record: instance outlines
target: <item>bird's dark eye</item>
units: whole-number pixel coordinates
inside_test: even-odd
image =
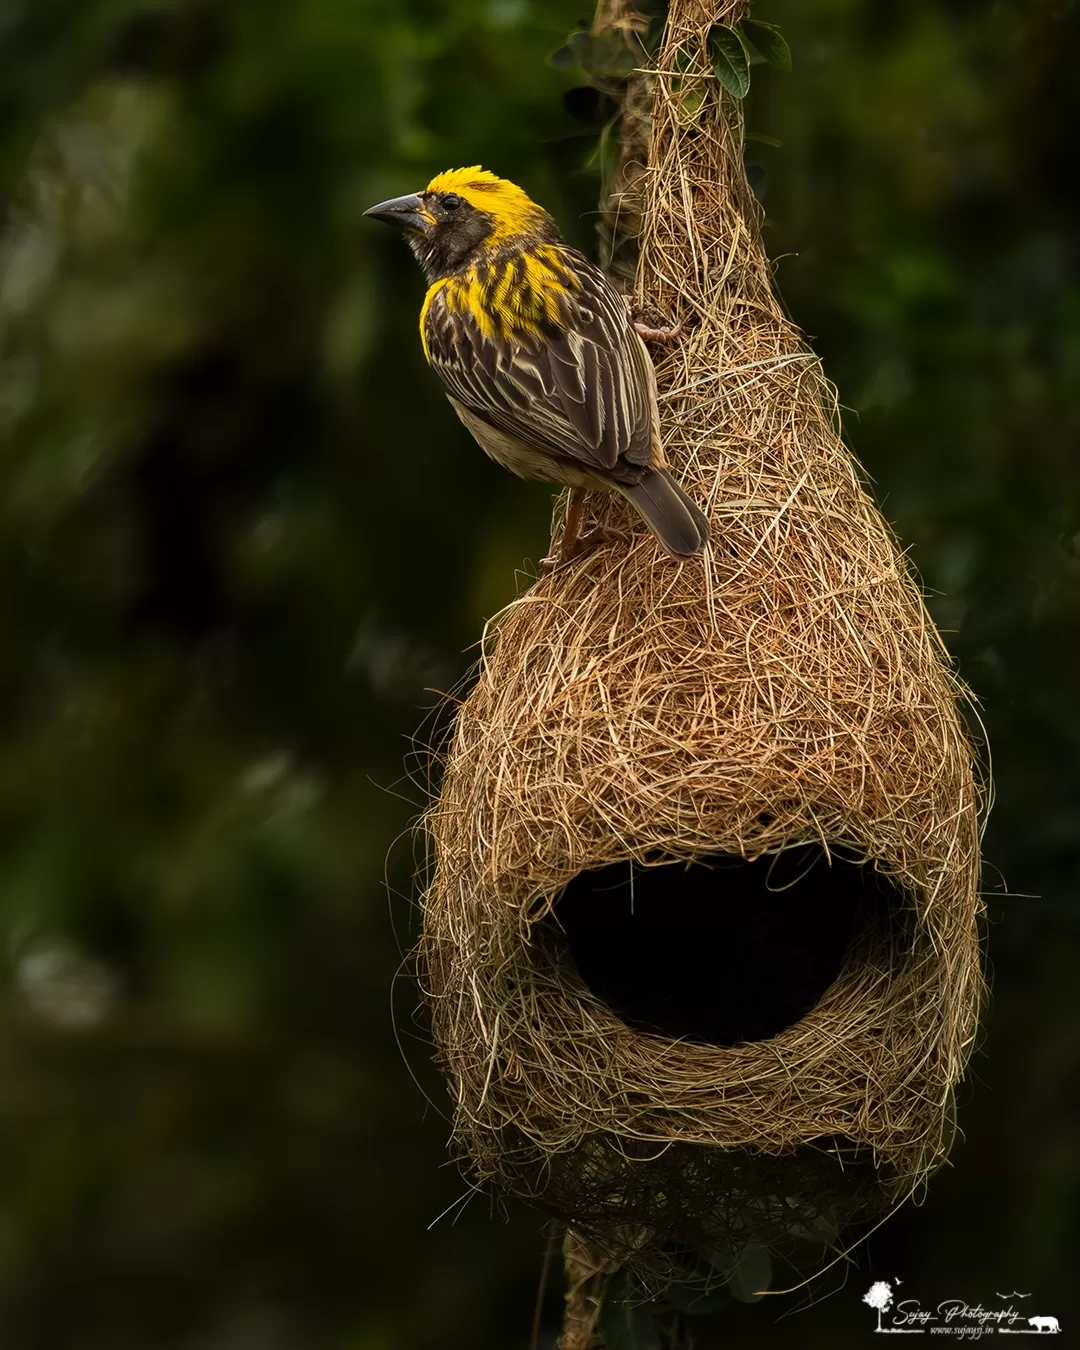
[[[459,195],[452,193],[442,194],[441,203],[444,209],[452,211],[459,209],[464,204],[463,199]]]

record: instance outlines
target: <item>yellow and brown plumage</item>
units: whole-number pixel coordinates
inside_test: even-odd
[[[563,241],[552,219],[518,187],[476,166],[438,174],[423,192],[381,203],[364,213],[403,229],[429,283],[419,323],[425,355],[440,378],[457,414],[489,456],[519,476],[571,487],[562,547],[564,558],[576,550],[584,490],[618,491],[636,507],[668,552],[679,558],[700,554],[708,537],[707,520],[667,473],[660,439],[656,387],[651,359],[621,296],[594,265]]]

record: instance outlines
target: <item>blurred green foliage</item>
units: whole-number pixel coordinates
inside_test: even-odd
[[[483,623],[516,589],[515,568],[545,551],[550,494],[493,470],[465,436],[423,366],[416,330],[422,279],[401,242],[359,218],[363,208],[453,165],[480,162],[519,181],[591,249],[595,138],[579,120],[581,71],[548,61],[583,18],[577,8],[519,0],[378,5],[369,0],[17,0],[4,11],[0,52],[0,686],[0,892],[5,978],[0,1067],[0,1343],[15,1350],[418,1350],[526,1346],[542,1240],[534,1216],[503,1225],[482,1200],[429,1225],[467,1189],[442,1163],[445,1125],[405,1070],[392,1027],[390,987],[412,930],[410,822],[424,794],[405,774],[435,695],[465,674]],[[1080,311],[1074,171],[1076,5],[774,0],[755,17],[779,25],[794,52],[791,76],[756,64],[748,102],[750,161],[784,298],[839,384],[850,438],[933,594],[932,608],[986,713],[999,795],[987,840],[996,994],[952,1172],[869,1244],[861,1271],[902,1276],[927,1299],[1030,1288],[1065,1323],[1077,1250],[1077,892],[1080,825],[1080,499],[1077,470]],[[778,1324],[774,1300],[724,1313],[730,1333],[773,1345],[862,1344],[861,1272],[843,1293]],[[441,1104],[408,983],[394,994],[402,1043],[423,1087]],[[1038,899],[1002,899],[999,880]]]

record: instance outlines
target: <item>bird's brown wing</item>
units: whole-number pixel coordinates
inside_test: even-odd
[[[538,334],[496,328],[494,335],[482,334],[480,324],[470,313],[453,310],[437,296],[426,312],[425,338],[429,359],[452,397],[490,425],[556,457],[570,458],[617,480],[636,481],[641,466],[658,462],[655,377],[647,350],[631,324],[624,300],[584,257],[566,249],[567,261],[581,285],[565,298],[559,323]]]

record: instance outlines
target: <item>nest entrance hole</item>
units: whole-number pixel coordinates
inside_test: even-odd
[[[635,1029],[722,1046],[769,1039],[804,1018],[836,979],[852,945],[883,924],[898,924],[909,902],[900,887],[867,864],[827,855],[819,845],[807,845],[751,861],[721,854],[700,862],[641,867],[628,860],[576,875],[563,891],[543,925],[589,986],[625,1023]]]

